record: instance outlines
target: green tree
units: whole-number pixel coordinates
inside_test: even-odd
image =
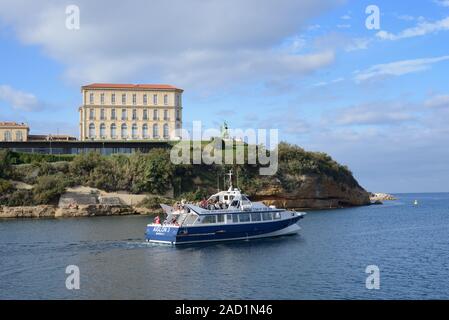
[[[172,186],[173,170],[173,164],[171,163],[170,156],[168,151],[163,149],[152,149],[146,156],[146,160],[143,169],[143,179],[142,183],[146,192],[157,193],[161,194],[165,192]]]
[[[33,199],[36,204],[47,204],[54,203],[58,201],[61,194],[63,194],[66,190],[66,188],[69,183],[66,177],[62,174],[55,174],[57,175],[42,176],[37,179],[37,182],[33,189]]]

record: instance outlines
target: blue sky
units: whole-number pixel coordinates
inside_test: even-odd
[[[29,122],[33,134],[58,132],[78,135],[78,108],[81,102],[80,86],[93,82],[142,83],[168,83],[184,88],[184,119],[186,128],[193,120],[202,120],[206,127],[217,127],[225,119],[233,128],[278,128],[281,140],[298,144],[307,150],[327,152],[339,162],[349,166],[358,180],[367,190],[387,192],[420,192],[449,191],[449,90],[448,86],[449,62],[449,1],[424,0],[418,1],[345,1],[341,0],[289,1],[202,1],[198,0],[140,1],[16,1],[3,0],[0,5],[0,120]],[[68,30],[65,26],[65,9],[71,3],[80,7],[80,30]],[[380,30],[368,30],[365,25],[367,5],[376,5],[380,10]]]

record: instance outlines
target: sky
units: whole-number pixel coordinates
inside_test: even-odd
[[[326,152],[339,162],[348,166],[363,188],[373,192],[449,192],[449,0],[390,1],[310,0],[245,0],[136,0],[122,1],[0,0],[0,121],[28,122],[32,134],[63,133],[78,136],[78,108],[81,103],[80,87],[93,82],[120,83],[167,83],[183,88],[183,117],[185,127],[201,119],[205,128],[217,128],[225,120],[234,128],[279,129],[280,140],[296,144],[307,150]],[[67,28],[66,21],[70,15],[65,9],[71,4],[79,8],[79,28]],[[366,21],[372,22],[369,5],[375,5],[380,12],[378,28],[367,28]]]

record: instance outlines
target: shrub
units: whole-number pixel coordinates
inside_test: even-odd
[[[30,206],[35,205],[32,192],[31,190],[16,190],[10,194],[6,196],[0,197],[0,204],[2,205],[14,207],[15,206]]]
[[[11,173],[11,156],[10,151],[6,150],[2,149],[4,150],[0,150],[0,178],[8,178]]]
[[[0,195],[6,194],[13,190],[13,186],[9,181],[2,179],[0,179]]]
[[[65,176],[61,174],[53,175],[39,177],[36,184],[33,189],[33,199],[36,204],[47,204],[54,203],[59,200],[60,195],[64,193],[66,188],[71,182]]]
[[[173,200],[171,199],[164,198],[164,197],[155,196],[153,197],[145,197],[145,199],[137,205],[137,207],[141,207],[149,209],[156,210],[161,209],[160,204],[165,204],[169,205],[173,204]]]

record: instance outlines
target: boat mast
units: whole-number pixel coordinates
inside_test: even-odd
[[[232,190],[233,189],[232,180],[232,170],[230,170],[229,173],[225,174],[229,176],[229,190]]]

